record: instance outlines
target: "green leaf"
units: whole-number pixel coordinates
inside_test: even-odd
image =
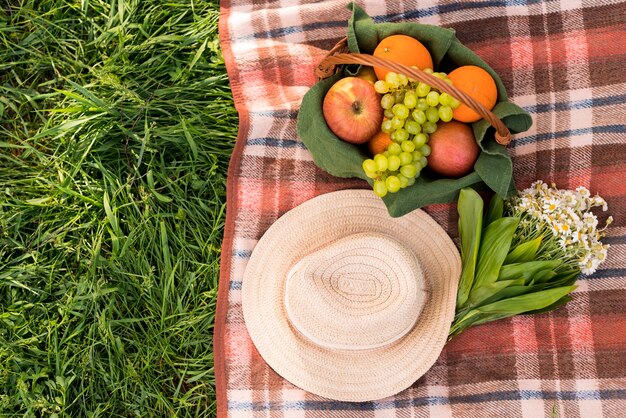
[[[519,222],[519,218],[505,217],[495,221],[486,227],[483,232],[478,258],[474,287],[480,286],[495,282],[498,278],[499,272],[505,259],[510,247],[514,232]]]
[[[519,280],[520,285],[513,284],[495,293],[491,296],[482,301],[482,305],[490,304],[497,301],[506,299],[529,293],[542,290],[547,286],[543,284],[535,286],[529,286],[525,285]]]
[[[492,303],[499,300],[511,298],[521,295],[534,293],[549,289],[561,287],[570,286],[575,283],[575,279],[568,281],[562,280],[557,283],[542,283],[531,285],[512,285],[507,287],[496,293],[491,297],[483,301],[482,304],[485,305]]]
[[[526,312],[542,309],[551,305],[567,294],[574,290],[577,286],[566,286],[557,288],[539,291],[501,300],[490,304],[484,305],[475,309],[478,313],[493,315],[493,318],[500,316],[497,319],[520,314]]]
[[[64,135],[74,131],[75,129],[87,124],[87,122],[100,117],[106,113],[98,113],[91,116],[67,121],[61,124],[45,130],[38,133],[30,138],[31,141],[37,140],[43,138],[52,137],[52,139],[56,139]]]
[[[36,198],[26,200],[25,202],[30,205],[39,206],[47,206],[45,205],[53,199],[53,198],[49,196],[46,197]]]
[[[198,158],[198,148],[196,143],[188,128],[184,118],[181,118],[181,124],[183,131],[185,137],[188,143],[193,156],[195,162]]]
[[[556,309],[565,304],[571,300],[572,300],[572,296],[566,295],[552,304],[544,308],[539,309],[525,312],[524,314],[530,315],[531,314],[536,314],[545,313]]]
[[[542,260],[540,261],[535,261],[503,265],[500,270],[498,277],[498,280],[509,280],[513,279],[524,278],[527,283],[540,271],[545,270],[553,270],[562,264],[562,260]]]
[[[520,286],[524,285],[524,279],[517,279],[515,280],[498,281],[481,286],[473,288],[469,298],[469,304],[472,308],[477,307],[484,303],[488,300],[490,303],[503,298],[504,296],[496,297],[502,290],[510,286]]]
[[[170,203],[174,200],[173,199],[156,191],[156,190],[153,173],[151,169],[147,173],[146,177],[148,182],[148,185],[152,193],[157,199],[158,200],[164,203]]]
[[[74,99],[75,98],[85,104],[89,104],[93,107],[104,110],[108,111],[110,107],[106,103],[105,101],[101,100],[98,96],[94,94],[89,90],[78,84],[69,79],[65,78],[65,82],[66,81],[77,91],[83,95],[75,95]],[[64,91],[64,94],[68,95],[71,92]],[[114,114],[118,114],[113,108]]]
[[[572,298],[565,296],[575,289],[575,285],[553,289],[545,290],[505,299],[473,309],[466,313],[460,318],[456,319],[452,325],[449,335],[449,339],[471,326],[477,325],[514,316],[520,314],[529,314],[545,312],[555,309],[570,300]]]
[[[163,260],[165,264],[165,271],[166,277],[170,275],[172,271],[172,263],[168,237],[166,225],[164,221],[160,221],[160,233],[162,254]]]
[[[462,316],[454,321],[450,329],[449,334],[448,340],[455,336],[459,334],[466,329],[472,326],[476,321],[480,319],[480,314],[475,310],[467,312]]]
[[[532,279],[531,284],[539,284],[548,282],[558,275],[557,274],[554,270],[540,270],[534,275]]]
[[[504,265],[508,264],[524,262],[532,261],[534,260],[539,247],[542,241],[542,236],[535,239],[518,245],[510,251],[505,260]]]
[[[108,231],[111,239],[112,249],[112,254],[114,255],[118,255],[119,253],[120,248],[119,237],[111,228],[107,228]]]
[[[503,200],[500,195],[496,194],[491,198],[485,222],[484,224],[485,226],[490,224],[496,220],[502,218],[503,212]]]
[[[477,192],[469,188],[465,188],[460,191],[458,202],[458,208],[459,218],[458,225],[461,243],[462,270],[457,297],[457,310],[464,306],[467,300],[473,285],[476,262],[480,245],[481,238],[483,211],[483,200]]]
[[[572,285],[576,282],[580,274],[580,270],[576,268],[577,269],[570,269],[563,272],[559,272],[556,276],[548,281],[547,284],[550,287],[558,287]]]

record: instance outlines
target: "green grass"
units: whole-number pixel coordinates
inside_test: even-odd
[[[225,173],[237,130],[237,120],[219,46],[217,31],[218,1],[102,0],[3,0],[0,9],[0,416],[116,417],[147,416],[215,416],[212,337],[225,206]]]

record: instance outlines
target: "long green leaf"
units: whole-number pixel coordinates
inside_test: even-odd
[[[580,269],[573,269],[565,272],[561,272],[556,276],[546,283],[550,287],[558,287],[572,285],[576,282],[580,273]]]
[[[483,211],[483,200],[477,192],[470,188],[465,188],[460,191],[458,202],[458,208],[459,218],[458,225],[461,242],[462,270],[457,297],[457,310],[463,307],[466,303],[473,285],[476,264],[481,238]]]
[[[481,286],[486,284],[495,282],[498,278],[499,271],[508,253],[510,247],[514,232],[519,222],[519,218],[505,217],[495,221],[486,227],[482,235],[482,240],[479,251],[475,277],[474,282],[474,287]]]
[[[450,329],[449,334],[448,340],[455,336],[459,334],[466,329],[472,326],[476,321],[480,319],[480,315],[475,309],[466,313],[460,318],[457,320],[455,320]]]
[[[525,262],[531,261],[535,260],[535,256],[542,241],[542,237],[539,237],[533,240],[528,241],[518,245],[510,251],[506,258],[504,262],[505,266],[507,264]]]
[[[545,313],[554,310],[572,300],[572,296],[566,295],[552,304],[544,308],[532,311],[525,312],[524,314],[530,315],[531,314],[536,314]]]
[[[511,285],[490,296],[482,302],[482,305],[485,305],[502,300],[537,291],[543,290],[546,285],[529,286],[523,285]]]
[[[520,278],[524,278],[527,283],[539,272],[543,270],[554,270],[563,263],[559,260],[542,260],[540,261],[535,261],[503,265],[499,272],[498,279],[505,281]]]
[[[461,318],[453,323],[449,335],[449,339],[471,326],[506,318],[525,313],[529,314],[546,312],[557,308],[571,299],[568,295],[576,286],[568,286],[554,289],[540,291],[498,301],[472,310],[468,312]]]
[[[562,284],[556,285],[549,283],[543,283],[532,285],[512,285],[507,287],[496,293],[489,298],[483,301],[482,305],[486,305],[500,300],[512,298],[521,295],[534,293],[539,292],[545,289],[555,288],[560,287],[567,286],[571,286],[573,282],[568,283],[564,282]]]
[[[532,284],[537,284],[546,283],[553,279],[553,278],[557,276],[557,273],[553,270],[539,270],[533,277],[531,281]]]
[[[503,200],[501,196],[497,194],[495,194],[490,201],[489,206],[484,225],[488,225],[498,219],[502,218],[503,212]]]
[[[568,294],[576,288],[576,286],[568,286],[544,290],[501,300],[475,309],[480,313],[486,314],[503,315],[500,318],[516,315],[526,312],[533,311],[547,307],[554,303],[564,296]]]
[[[491,302],[496,300],[491,300],[493,296],[497,294],[504,289],[510,286],[524,286],[524,279],[517,279],[515,280],[498,281],[491,283],[487,284],[483,286],[473,288],[470,294],[469,301],[469,305],[473,308],[479,306],[489,299]]]

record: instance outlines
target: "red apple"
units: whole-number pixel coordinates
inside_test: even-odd
[[[467,124],[455,121],[438,123],[436,131],[430,135],[428,144],[431,148],[431,153],[428,159],[428,166],[433,171],[445,177],[449,177],[456,178],[461,177],[471,172],[478,157],[480,151],[473,134],[472,128]]]
[[[334,134],[346,142],[357,144],[365,143],[380,130],[383,115],[383,111],[380,105],[380,97],[371,83],[363,79],[355,77],[346,77],[335,83],[326,94],[323,104],[323,114],[327,124]]]

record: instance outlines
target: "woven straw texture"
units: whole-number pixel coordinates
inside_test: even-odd
[[[296,385],[311,392],[328,398],[349,401],[361,401],[379,399],[392,395],[408,387],[429,369],[438,357],[445,343],[453,317],[460,266],[460,256],[451,239],[425,212],[418,210],[400,218],[391,218],[381,200],[368,190],[347,190],[325,194],[306,202],[285,214],[270,227],[255,248],[243,278],[242,303],[245,322],[256,349],[277,373]],[[398,341],[383,347],[360,351],[358,346],[379,345],[384,341],[376,340],[376,323],[365,327],[355,341],[345,341],[343,335],[330,339],[329,344],[352,345],[358,350],[340,350],[318,345],[292,327],[285,309],[285,281],[294,267],[309,255],[320,264],[312,269],[328,267],[333,271],[359,272],[354,263],[371,263],[379,269],[387,263],[392,263],[384,276],[378,274],[379,286],[394,287],[372,301],[372,306],[363,308],[363,303],[346,303],[326,302],[317,307],[327,324],[342,332],[340,321],[352,314],[367,314],[379,321],[378,325],[389,321],[396,311],[405,317],[398,318],[400,327],[386,339]],[[309,323],[304,329],[319,339],[329,339],[331,330],[321,330],[325,323]],[[424,309],[410,311],[410,305],[419,294],[408,295],[409,290],[419,290]],[[427,285],[410,273],[417,270],[413,256],[417,258]],[[351,243],[360,248],[346,258]],[[379,251],[379,256],[367,257],[364,251]],[[368,289],[361,289],[361,298],[367,297]],[[394,244],[384,236],[394,237],[398,243]],[[353,321],[350,325],[357,329],[359,321]],[[423,294],[426,286],[429,294],[427,299]],[[372,236],[374,243],[364,243]],[[347,292],[333,292],[336,297]],[[292,287],[288,292],[297,292]]]
[[[427,291],[421,268],[415,256],[394,239],[386,235],[362,233],[351,235],[315,250],[313,254],[306,254],[287,274],[284,302],[288,318],[296,330],[320,346],[332,349],[365,350],[385,346],[401,338],[413,328],[426,301]],[[286,239],[281,236],[273,239]]]

